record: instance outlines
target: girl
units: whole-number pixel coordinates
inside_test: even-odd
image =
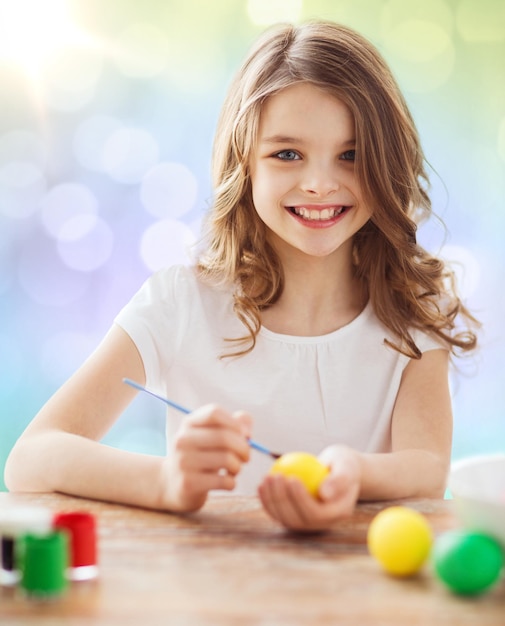
[[[118,316],[101,345],[76,374],[48,401],[15,445],[6,465],[6,485],[16,491],[54,491],[178,512],[200,509],[211,489],[258,493],[266,511],[286,527],[301,530],[325,529],[352,512],[358,500],[442,495],[450,460],[452,423],[448,378],[449,358],[476,348],[475,321],[455,293],[448,268],[416,244],[416,224],[431,213],[423,157],[413,120],[392,76],[376,49],[353,30],[336,24],[320,22],[272,28],[256,43],[232,84],[217,128],[214,155],[215,200],[209,216],[205,247],[194,267],[172,267],[155,274]],[[168,411],[166,458],[135,454],[98,443],[136,393],[122,382],[125,376],[196,410],[184,419]],[[269,460],[249,448],[247,439],[253,432],[256,439],[278,451],[303,450],[318,454],[331,470],[314,499],[297,480],[267,475]]]

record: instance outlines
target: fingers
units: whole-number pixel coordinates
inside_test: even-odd
[[[227,473],[223,472],[210,472],[192,471],[179,474],[179,478],[177,488],[182,495],[182,499],[189,500],[193,498],[203,497],[204,499],[209,491],[214,490],[229,490],[233,489],[235,485],[235,481],[234,477]]]
[[[264,507],[269,514],[287,528],[299,531],[312,531],[329,529],[335,522],[352,514],[359,496],[361,476],[358,455],[354,451],[338,447],[333,447],[326,450],[320,457],[330,468],[330,473],[320,486],[317,499],[310,495],[300,481],[280,475],[267,476],[259,487],[258,493]]]
[[[174,441],[175,451],[181,454],[189,454],[205,452],[223,453],[228,460],[228,453],[234,454],[241,463],[249,460],[250,450],[247,439],[251,429],[251,419],[247,414],[243,413],[232,415],[220,408],[210,405],[196,411],[186,418]]]
[[[251,430],[251,417],[242,412],[231,415],[219,406],[209,405],[199,409],[186,417],[175,437],[166,460],[165,496],[170,508],[180,511],[195,510],[203,505],[210,490],[232,490],[235,486],[235,478],[240,471],[242,464],[249,460],[250,448],[247,439]]]
[[[190,471],[182,472],[172,467],[173,463],[173,459],[167,459],[165,487],[163,488],[162,503],[161,507],[174,512],[188,512],[195,511],[203,506],[207,498],[208,492],[212,490],[232,490],[235,486],[235,478],[226,472],[214,472]]]
[[[276,476],[277,477],[267,477],[258,490],[259,496],[266,511],[281,524],[287,528],[298,531],[321,531],[330,529],[338,520],[348,517],[352,513],[355,503],[354,498],[344,498],[340,500],[329,502],[323,502],[310,495],[302,484],[295,479],[288,479]]]
[[[320,498],[324,501],[331,501],[343,498],[349,490],[358,499],[362,476],[360,456],[357,452],[344,446],[330,446],[323,451],[319,457],[321,461],[330,467],[330,474],[320,487],[319,492]]]
[[[275,519],[287,528],[299,531],[316,531],[327,530],[339,519],[347,515],[340,503],[324,503],[310,495],[303,484],[296,479],[279,476],[267,476],[260,486],[258,492],[265,510]]]
[[[213,405],[207,405],[198,409],[189,415],[186,419],[186,423],[195,427],[212,427],[229,429],[241,434],[247,438],[250,434],[252,423],[251,417],[246,413],[242,411],[231,414],[219,406]]]
[[[314,499],[306,490],[302,483],[296,479],[279,476],[267,476],[258,489],[258,493],[262,503],[267,512],[275,519],[286,527],[295,530],[312,530],[311,506],[311,501],[303,503],[305,499]],[[312,511],[312,518],[314,515],[314,511]]]
[[[241,462],[245,462],[249,459],[250,449],[247,440],[243,435],[232,432],[222,429],[202,427],[196,428],[192,427],[179,432],[174,441],[174,449],[176,453],[183,454],[189,454],[209,452],[225,453],[232,452]]]
[[[214,473],[219,472],[222,474],[226,473],[231,476],[236,476],[239,472],[242,466],[241,459],[231,451],[225,450],[223,451],[202,451],[197,454],[179,455],[178,466],[181,472],[194,473],[200,472],[205,473]]]
[[[234,420],[240,425],[241,431],[248,440],[252,435],[252,419],[250,415],[244,411],[238,411],[233,414]]]

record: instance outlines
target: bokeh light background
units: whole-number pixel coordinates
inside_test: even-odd
[[[504,0],[184,0],[42,0],[0,0],[0,470],[14,441],[45,400],[70,376],[97,344],[120,309],[153,271],[164,265],[185,260],[187,247],[198,238],[200,221],[211,201],[209,163],[214,127],[226,87],[252,41],[271,22],[330,18],[359,29],[380,48],[399,80],[419,128],[432,173],[434,209],[446,224],[448,233],[435,221],[419,231],[425,246],[454,261],[464,298],[485,324],[479,359],[463,366],[452,382],[455,415],[454,458],[505,449],[504,321],[505,237],[505,6]],[[143,452],[164,453],[164,409],[151,399],[138,397],[105,439],[109,444]]]

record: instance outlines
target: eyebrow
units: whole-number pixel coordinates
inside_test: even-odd
[[[301,144],[305,143],[303,139],[284,135],[275,135],[263,138],[260,138],[260,143],[271,144]],[[341,146],[352,146],[356,144],[356,138],[352,138],[342,142]]]

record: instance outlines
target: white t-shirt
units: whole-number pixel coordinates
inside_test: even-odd
[[[224,338],[243,337],[247,332],[232,310],[232,299],[230,290],[213,288],[199,281],[193,269],[183,266],[175,266],[155,273],[116,317],[116,321],[129,335],[137,346],[145,367],[146,387],[190,409],[210,403],[218,403],[230,411],[244,409],[253,417],[253,438],[272,450],[282,452],[302,450],[316,454],[332,443],[343,443],[361,451],[385,452],[391,449],[391,418],[403,371],[410,360],[384,343],[385,338],[395,339],[376,317],[370,303],[351,323],[329,334],[309,337],[283,335],[261,328],[254,351],[240,357],[218,358],[223,354],[234,350],[236,346],[225,342]],[[271,459],[252,449],[250,462],[244,466],[238,478],[235,493],[252,494],[271,464]],[[414,332],[413,337],[421,352],[442,347],[438,340],[420,332]],[[172,409],[167,410],[167,440],[173,436],[184,416]]]

